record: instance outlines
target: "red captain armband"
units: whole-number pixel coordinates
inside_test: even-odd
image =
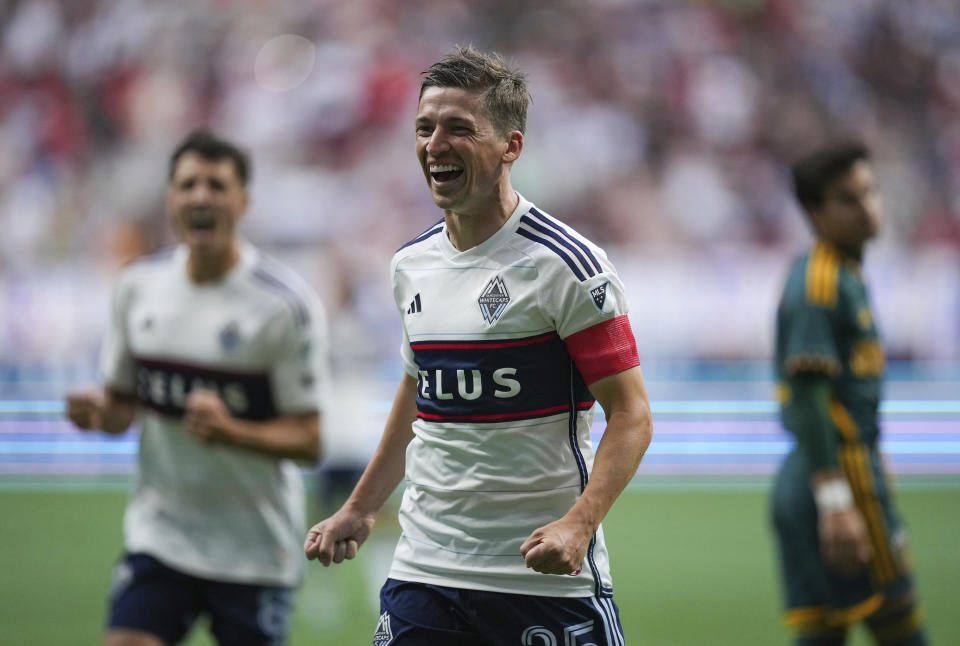
[[[635,340],[627,315],[622,315],[597,324],[570,335],[564,341],[566,346],[587,384],[590,384],[602,378],[638,365],[639,359]]]

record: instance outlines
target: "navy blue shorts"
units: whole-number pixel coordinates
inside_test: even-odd
[[[381,590],[380,615],[373,640],[373,646],[436,646],[441,645],[474,646],[623,646],[624,639],[617,606],[611,597],[564,598],[480,591],[388,579]]]
[[[210,618],[210,630],[220,645],[280,645],[285,644],[293,605],[294,588],[230,583],[205,579],[185,574],[169,567],[147,554],[134,552],[117,563],[111,595],[108,627],[140,630],[156,636],[168,644],[174,644],[182,640],[201,613]]]

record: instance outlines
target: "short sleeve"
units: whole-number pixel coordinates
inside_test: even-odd
[[[414,355],[410,343],[405,326],[401,324],[402,336],[401,346],[400,348],[402,364],[405,372],[415,378],[419,376],[419,369],[414,359]]]
[[[553,318],[559,335],[564,341],[579,370],[588,384],[607,376],[639,364],[636,342],[628,318],[628,307],[622,282],[601,250],[594,248],[593,252],[601,271],[582,280],[565,266],[559,265],[543,284],[547,286],[542,294],[544,306]]]
[[[271,382],[274,386],[274,397],[279,415],[291,415],[322,411],[329,398],[329,354],[326,318],[324,308],[314,299],[310,300],[307,317],[299,317],[289,308],[280,309],[274,324],[279,329],[275,360],[271,367]]]
[[[833,375],[840,371],[840,360],[831,318],[833,310],[806,302],[795,305],[783,314],[783,372],[788,376],[800,373],[818,372]]]
[[[119,393],[132,396],[135,392],[135,362],[129,346],[127,319],[134,292],[132,281],[128,275],[123,275],[112,292],[108,325],[99,360],[101,376],[106,386]]]
[[[415,378],[419,377],[419,368],[415,361],[403,315],[405,306],[401,304],[398,288],[398,270],[399,256],[395,255],[391,262],[389,273],[390,281],[394,297],[395,305],[400,316],[402,338],[400,346],[401,361],[405,372]]]

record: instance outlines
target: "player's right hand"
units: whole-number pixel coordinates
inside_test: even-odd
[[[846,508],[819,515],[819,532],[822,553],[828,565],[846,576],[856,576],[866,567],[872,556],[872,547],[864,519],[858,508],[852,505]]]
[[[68,394],[66,400],[66,415],[71,422],[82,430],[98,430],[103,428],[105,404],[105,397],[103,391],[95,388],[89,389]]]
[[[360,547],[369,536],[375,520],[374,514],[362,514],[344,507],[330,517],[313,526],[308,532],[304,546],[304,552],[307,560],[318,560],[325,568],[332,563],[340,563],[344,560],[356,557]]]

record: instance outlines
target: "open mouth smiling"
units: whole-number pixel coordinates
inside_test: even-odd
[[[199,231],[210,231],[214,229],[216,225],[216,216],[212,211],[205,210],[191,212],[187,218],[187,226],[190,230]]]
[[[462,168],[451,164],[430,164],[429,171],[432,178],[438,185],[455,179],[461,176],[464,172]]]

